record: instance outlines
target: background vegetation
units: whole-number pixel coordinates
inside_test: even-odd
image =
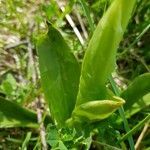
[[[98,22],[110,4],[112,0],[89,0],[85,2],[86,6],[83,10],[83,0],[58,1],[52,0],[51,1],[45,0],[38,1],[30,0],[1,0],[0,3],[0,95],[20,105],[30,109],[36,111],[38,115],[39,121],[42,121],[40,115],[46,116],[48,112],[47,106],[44,101],[40,81],[38,65],[38,59],[35,46],[38,38],[47,31],[47,26],[46,21],[50,22],[59,29],[71,49],[81,63],[85,52],[84,51],[86,48],[90,38]],[[131,19],[122,41],[119,47],[117,57],[117,68],[113,75],[115,81],[120,89],[125,89],[131,82],[134,78],[142,74],[150,71],[150,0],[137,0],[137,4],[134,10],[134,14]],[[115,122],[115,116],[111,120],[101,123],[101,128],[99,128],[90,136],[79,134],[74,130],[64,128],[64,129],[59,130],[51,124],[48,125],[46,129],[46,140],[48,146],[58,149],[69,149],[73,148],[82,149],[94,149],[95,145],[99,142],[99,149],[104,149],[105,146],[108,149],[116,149],[108,146],[111,145],[118,147],[115,142],[119,136],[124,134],[124,128],[122,124],[115,128],[115,129],[108,124]],[[33,127],[37,126],[34,124],[28,128],[23,127],[19,128],[16,124],[4,123],[0,123],[0,149],[5,150],[12,149],[41,149],[42,146],[41,141],[41,122],[39,122],[39,129]],[[137,145],[137,149],[150,150],[150,132],[148,123],[146,123],[133,134],[134,141]],[[139,108],[137,113],[128,117],[129,126],[132,128],[141,121],[150,110],[149,108],[150,102],[150,95],[146,95],[147,103],[144,109]],[[70,19],[78,29],[79,33],[77,34],[71,26]],[[127,141],[121,144],[123,148],[130,149]],[[138,144],[138,139],[143,132],[143,137]],[[8,113],[15,113],[9,109],[8,109]],[[0,118],[3,116],[0,110]],[[93,143],[93,139],[96,139]]]

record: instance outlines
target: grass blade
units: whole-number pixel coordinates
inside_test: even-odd
[[[124,127],[126,132],[129,132],[130,130],[129,126],[128,121],[126,118],[125,114],[124,109],[122,106],[120,109],[119,107],[119,113],[122,119],[123,119]],[[111,75],[109,79],[111,85],[112,85],[113,90],[116,95],[119,96],[120,94],[120,92],[117,86],[116,85],[116,84],[113,79]],[[131,134],[128,138],[129,143],[131,150],[134,150],[134,143],[132,135]]]
[[[90,27],[91,32],[93,33],[95,29],[93,21],[90,15],[90,12],[86,3],[85,0],[79,0],[79,1],[81,4],[83,8],[85,14]]]
[[[27,150],[27,147],[31,138],[32,134],[32,132],[28,132],[25,138],[25,139],[22,144],[22,150]]]
[[[145,118],[141,121],[132,129],[122,137],[119,141],[119,143],[125,140],[130,136],[132,135],[141,127],[148,121],[150,120],[150,114],[148,114],[146,118]]]

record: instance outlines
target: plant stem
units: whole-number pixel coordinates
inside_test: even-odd
[[[143,30],[135,39],[128,47],[129,48],[126,48],[123,52],[118,55],[121,56],[122,56],[134,46],[141,38],[149,29],[150,28],[150,24],[148,24]]]
[[[119,113],[121,117],[123,120],[125,131],[128,133],[130,130],[128,122],[125,116],[124,109],[122,106],[120,109],[119,107]],[[120,92],[117,86],[116,85],[116,84],[113,78],[112,77],[111,75],[109,79],[109,80],[114,92],[116,95],[117,96],[121,95],[120,94]],[[132,150],[136,149],[134,147],[134,143],[132,135],[130,135],[128,136],[128,140],[130,147],[130,149]]]
[[[119,144],[122,140],[123,141],[133,134],[134,132],[135,134],[135,130],[136,131],[147,122],[150,118],[150,114],[148,114],[147,117],[146,117],[141,121],[133,128],[127,133],[119,140]]]
[[[144,137],[144,136],[146,133],[149,127],[149,122],[147,123],[145,123],[145,125],[139,137],[138,138],[138,139],[135,145],[135,149],[138,150],[141,142]]]

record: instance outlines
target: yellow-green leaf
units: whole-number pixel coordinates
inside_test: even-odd
[[[112,100],[99,100],[91,101],[84,103],[80,105],[75,108],[72,114],[72,118],[67,121],[68,123],[79,122],[93,122],[98,121],[104,119],[108,117],[117,109],[126,102],[121,98],[114,96]]]
[[[81,75],[79,89],[76,106],[77,106],[86,102],[99,99],[99,100],[108,98],[107,97],[107,91],[105,85],[106,82],[111,73],[114,69],[116,60],[116,55],[117,49],[122,38],[124,32],[131,16],[132,12],[135,2],[135,0],[114,0],[98,24],[91,39],[85,54],[81,71]]]

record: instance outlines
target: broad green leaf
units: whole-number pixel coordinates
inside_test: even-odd
[[[26,109],[15,103],[5,99],[1,97],[0,98],[0,128],[13,127],[37,127],[39,126],[37,122],[37,114],[33,112],[28,110],[29,109]],[[44,123],[47,124],[51,122],[52,122],[52,121],[49,116],[46,116],[45,121]]]
[[[131,117],[142,110],[146,108],[149,108],[150,106],[150,93],[149,93],[145,95],[130,107],[129,109],[125,110],[125,114],[126,118],[130,118]],[[122,118],[118,118],[116,121],[116,122],[121,123],[123,121]]]
[[[128,87],[121,95],[121,97],[125,99],[126,101],[125,105],[125,109],[128,109],[132,107],[132,105],[142,98],[142,97],[150,92],[150,73],[146,73],[142,75],[141,75],[136,78],[135,79]]]
[[[129,118],[137,113],[143,109],[146,108],[150,107],[150,93],[146,95],[135,103],[128,109],[127,109],[125,113],[127,118]]]
[[[106,99],[107,91],[105,85],[106,82],[112,71],[114,70],[116,58],[116,53],[117,49],[127,25],[133,9],[135,2],[135,0],[114,0],[98,24],[98,25],[91,39],[84,57],[81,73],[81,75],[79,89],[76,106],[77,106],[86,102],[91,101]]]
[[[76,97],[78,89],[80,72],[80,68],[78,63],[67,44],[65,42],[63,38],[59,32],[53,27],[50,25],[48,33],[43,37],[40,39],[37,45],[37,49],[39,57],[39,63],[41,78],[43,88],[46,99],[49,104],[50,110],[52,115],[56,120],[59,125],[63,125],[63,124],[67,118],[68,119],[71,115],[73,109],[75,105]]]
[[[80,105],[75,108],[72,114],[72,118],[68,120],[67,121],[68,124],[74,124],[74,122],[80,122],[78,123],[87,122],[93,122],[98,121],[104,119],[108,117],[117,109],[122,105],[123,105],[125,101],[122,99],[118,97],[114,96],[112,100],[104,100],[90,101]]]
[[[17,127],[15,126],[24,127],[38,127],[37,121],[37,117],[36,114],[24,108],[23,108],[17,104],[7,100],[1,97],[0,98],[0,128],[7,127]]]

